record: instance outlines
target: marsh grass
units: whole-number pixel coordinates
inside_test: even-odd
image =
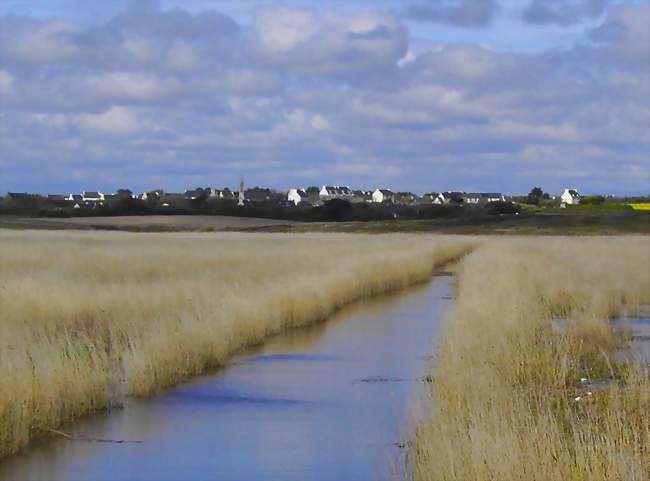
[[[427,280],[438,266],[465,253],[469,247],[460,242],[439,242],[423,236],[281,235],[229,234],[145,234],[72,232],[0,231],[0,457],[16,452],[34,438],[80,416],[118,404],[128,395],[146,396],[227,361],[236,352],[282,330],[324,320],[337,309],[357,299]]]
[[[650,251],[646,237],[607,238],[554,238],[490,240],[464,259],[458,273],[458,301],[450,317],[447,336],[438,358],[432,386],[430,412],[420,421],[410,455],[416,480],[534,481],[581,480],[650,480],[650,380],[647,366],[619,359],[627,339],[625,334],[612,329],[608,320],[628,307],[650,302]],[[580,378],[614,380],[591,394],[580,383]]]

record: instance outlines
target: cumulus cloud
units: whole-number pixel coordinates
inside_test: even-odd
[[[269,7],[258,11],[255,20],[255,50],[257,58],[261,61],[293,71],[305,73],[342,75],[384,71],[396,68],[399,60],[407,53],[408,38],[406,28],[393,16],[382,14],[363,14],[346,17],[339,16],[319,17],[310,10]]]
[[[14,79],[12,75],[8,72],[4,70],[0,70],[0,95],[7,97],[13,94]]]
[[[429,0],[428,2],[409,6],[406,10],[407,17],[418,21],[433,22],[468,28],[477,27],[484,27],[490,23],[500,8],[498,0]]]
[[[524,192],[541,183],[550,192],[573,183],[588,191],[646,192],[648,178],[650,139],[650,87],[648,80],[650,6],[630,4],[608,8],[603,23],[572,48],[534,53],[501,52],[475,44],[442,44],[430,49],[410,49],[408,28],[399,17],[383,12],[320,14],[311,10],[271,7],[260,9],[249,29],[238,26],[233,20],[217,12],[191,13],[139,4],[99,24],[8,17],[0,18],[0,91],[4,119],[0,140],[0,163],[4,188],[41,190],[87,188],[90,180],[104,190],[119,187],[180,189],[192,185],[232,185],[242,173],[250,182],[281,187],[328,182],[366,186],[386,185],[418,191],[457,188]]]
[[[525,21],[529,23],[542,25],[547,24],[570,25],[574,24],[586,19],[593,19],[602,16],[610,3],[610,0],[532,0],[531,4],[524,10],[523,17]]]
[[[111,108],[105,112],[98,114],[85,114],[79,115],[76,119],[81,129],[100,134],[119,135],[132,135],[138,133],[143,127],[131,110],[125,107],[116,106]]]

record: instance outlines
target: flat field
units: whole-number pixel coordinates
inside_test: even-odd
[[[550,235],[558,236],[575,235],[590,235],[650,234],[650,211],[611,212],[603,211],[587,212],[581,210],[564,213],[537,213],[531,214],[475,217],[471,216],[420,220],[396,220],[382,221],[302,223],[291,225],[263,226],[258,230],[273,232],[328,232],[351,233],[384,233],[399,232],[474,235],[525,235],[529,236]]]
[[[227,233],[190,233],[138,234],[119,232],[23,231],[0,231],[0,456],[15,452],[34,439],[77,417],[120,403],[126,395],[147,396],[210,367],[223,365],[234,353],[284,329],[322,321],[339,308],[362,297],[389,291],[429,279],[435,268],[467,252],[470,242],[411,235],[383,236],[343,235],[282,235]]]
[[[393,233],[398,232],[477,235],[589,235],[650,234],[650,211],[588,208],[541,210],[519,215],[464,215],[455,217],[421,220],[406,220],[338,222],[298,222],[286,220],[243,217],[194,215],[145,216],[88,217],[68,218],[33,218],[4,216],[0,217],[0,228],[23,229],[46,229],[121,230],[139,232],[210,231],[239,231],[279,233],[304,233],[308,232],[339,233]]]
[[[288,227],[296,224],[296,222],[283,220],[245,217],[196,215],[152,215],[148,216],[115,216],[93,217],[55,218],[22,218],[6,216],[0,219],[0,227],[19,229],[91,229],[137,231],[149,232],[154,231],[196,231],[251,230],[281,226]]]
[[[650,305],[650,244],[647,236],[620,237],[522,238],[491,238],[463,260],[459,269],[456,305],[450,317],[447,337],[438,356],[432,382],[430,411],[420,418],[417,436],[411,452],[417,480],[567,481],[606,480],[647,481],[650,477],[650,377],[647,365],[626,350],[632,333],[615,329],[609,321],[627,310]]]

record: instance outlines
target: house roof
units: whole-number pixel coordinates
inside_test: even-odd
[[[363,198],[367,198],[367,199],[371,198],[372,194],[372,192],[368,191],[359,190],[355,190],[352,192],[355,197]]]
[[[201,189],[196,189],[192,190],[187,190],[184,194],[184,196],[188,199],[197,199],[204,196],[206,194],[205,190]]]
[[[502,193],[467,193],[466,192],[465,197],[472,198],[498,198],[502,197]]]
[[[284,197],[280,194],[276,193],[269,190],[256,189],[253,189],[245,191],[245,198],[253,202],[259,202],[279,200]]]
[[[98,198],[101,196],[99,192],[95,191],[84,191],[83,193],[83,197],[88,198]]]
[[[347,186],[324,186],[329,195],[350,195],[352,194],[352,190]]]
[[[31,196],[31,194],[27,193],[11,193],[11,192],[7,195],[12,199],[25,199]]]

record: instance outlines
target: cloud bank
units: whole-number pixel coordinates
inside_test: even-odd
[[[532,2],[526,9],[523,14],[523,18],[529,23],[542,25],[547,24],[570,25],[575,24],[583,20],[598,18],[604,14],[611,0],[532,0]]]
[[[476,44],[441,44],[414,55],[410,47],[408,23],[399,14],[375,11],[351,14],[320,14],[307,9],[266,7],[257,10],[252,25],[243,26],[216,10],[195,13],[139,3],[98,24],[8,16],[0,17],[0,107],[3,115],[0,136],[0,190],[44,191],[117,187],[178,189],[196,185],[234,185],[242,173],[248,182],[278,187],[343,182],[367,187],[384,185],[421,192],[452,188],[524,192],[541,183],[549,192],[576,185],[584,191],[646,193],[650,188],[650,84],[648,72],[650,5],[629,5],[610,8],[604,22],[574,48],[530,54],[501,52]]]
[[[497,0],[430,0],[429,2],[408,6],[406,12],[408,17],[414,20],[439,23],[464,27],[481,27],[490,23],[498,11],[500,6]]]

